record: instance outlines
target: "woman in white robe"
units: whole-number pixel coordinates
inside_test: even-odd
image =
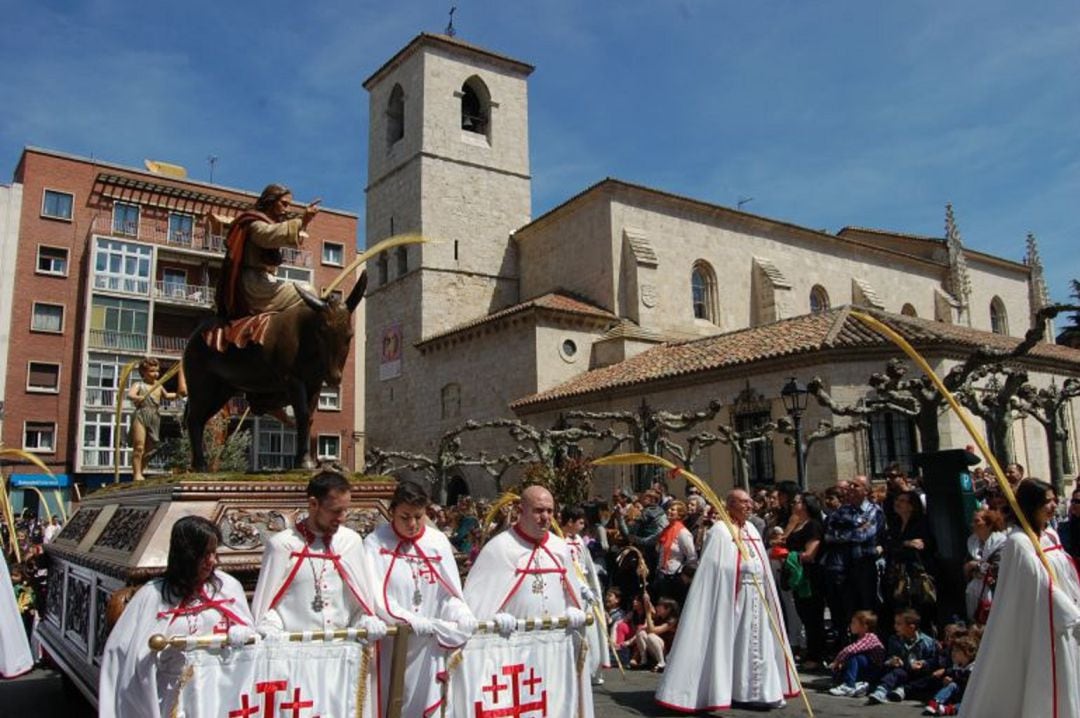
[[[1014,718],[1018,716],[1039,716],[1045,718],[1080,718],[1080,570],[1061,545],[1056,533],[1048,526],[1056,508],[1056,494],[1050,484],[1029,477],[1016,488],[1017,502],[1036,534],[1057,579],[1052,581],[1027,535],[1017,525],[1010,528],[1002,555],[996,591],[988,622],[960,708],[960,715],[972,718]]]
[[[0,677],[11,678],[21,675],[32,669],[33,660],[23,623],[15,597],[13,586],[5,558],[0,558]]]
[[[564,538],[569,550],[579,582],[584,578],[584,583],[595,598],[603,595],[597,570],[591,554],[582,534],[586,524],[585,511],[579,507],[568,506],[563,508],[560,514],[560,522]],[[586,628],[585,633],[588,645],[588,650],[586,656],[588,672],[599,685],[603,683],[602,669],[610,667],[608,636],[608,629],[605,612],[601,610],[594,610],[591,605],[589,609],[594,615],[594,623]]]
[[[401,716],[429,717],[437,713],[444,702],[442,674],[445,670],[446,654],[463,645],[476,628],[476,620],[462,598],[461,582],[451,544],[443,532],[427,529],[425,517],[430,498],[424,489],[414,482],[404,481],[398,485],[389,505],[391,521],[378,527],[365,538],[364,544],[378,581],[377,604],[390,618],[401,624],[409,624],[414,634],[409,639],[403,688]],[[379,696],[385,696],[383,710],[390,699],[390,660],[381,663]],[[392,654],[394,638],[385,638],[381,650],[384,657]]]
[[[159,652],[150,651],[148,640],[154,633],[169,636],[191,636],[218,633],[227,634],[235,627],[244,627],[232,632],[233,640],[241,641],[249,635],[254,622],[241,585],[236,579],[216,569],[220,530],[203,517],[189,516],[176,521],[171,532],[168,563],[164,576],[145,584],[133,597],[109,635],[102,658],[98,695],[100,718],[159,718],[169,716],[179,694],[184,657],[181,651],[169,648]]]

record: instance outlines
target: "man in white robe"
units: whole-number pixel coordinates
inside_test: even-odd
[[[13,586],[5,558],[0,557],[0,677],[12,678],[30,671],[34,664],[23,622],[18,608]]]
[[[426,525],[425,518],[429,497],[419,484],[406,481],[400,483],[390,503],[391,521],[378,527],[364,539],[364,543],[378,580],[377,606],[393,621],[411,626],[414,635],[409,638],[400,715],[426,718],[437,713],[444,702],[445,662],[447,653],[462,646],[476,629],[476,621],[463,599],[460,579],[452,547],[445,534]],[[389,701],[390,661],[384,658],[391,654],[394,639],[387,638],[382,640],[381,651],[384,657],[380,677],[380,694]]]
[[[260,573],[252,601],[252,611],[259,629],[271,640],[280,632],[329,631],[357,626],[367,631],[369,641],[377,641],[386,636],[386,624],[378,617],[375,596],[376,579],[360,535],[342,524],[350,507],[351,489],[347,479],[337,472],[323,470],[310,481],[307,489],[308,515],[291,528],[279,532],[266,543]],[[373,705],[382,702],[380,697],[366,690],[368,704],[363,715],[379,715]],[[373,677],[379,674],[382,657],[376,643],[371,669]]]
[[[549,532],[554,513],[554,501],[548,489],[535,485],[526,488],[521,494],[519,518],[509,529],[495,536],[482,548],[469,572],[464,589],[464,599],[478,620],[495,620],[501,633],[507,634],[516,630],[517,619],[568,616],[571,629],[580,630],[585,623],[584,603],[581,586],[574,574],[570,550],[565,541]],[[587,718],[593,715],[591,680],[583,670],[580,688]],[[557,715],[573,715],[573,707],[562,707],[565,712],[555,711]]]
[[[960,715],[972,718],[1010,718],[1016,716],[1044,716],[1048,718],[1080,718],[1080,568],[1062,547],[1055,531],[1046,527],[1040,534],[1040,543],[1056,576],[1053,584],[1026,533],[1015,525],[1009,531],[1002,555],[990,616],[976,658],[972,675],[960,705]],[[1056,507],[1053,500],[1039,509],[1044,515],[1042,525],[1032,522],[1035,531],[1040,532]],[[1051,496],[1053,488],[1042,484]],[[1018,499],[1025,488],[1018,488]]]
[[[185,659],[182,651],[168,648],[158,653],[149,648],[148,639],[156,633],[167,637],[227,634],[235,627],[248,627],[248,631],[233,635],[240,644],[251,633],[250,628],[254,623],[242,585],[234,577],[216,570],[213,574],[222,587],[213,593],[205,585],[194,600],[177,603],[164,599],[161,578],[142,586],[133,596],[110,633],[102,657],[98,694],[99,718],[160,718],[169,716],[178,696]]]
[[[757,708],[781,707],[787,699],[799,694],[798,682],[789,661],[790,651],[766,550],[757,529],[748,521],[754,502],[746,491],[736,489],[727,496],[726,506],[734,526],[718,521],[708,532],[699,563],[656,696],[657,704],[681,712],[728,709],[735,703]],[[739,542],[734,539],[732,529],[738,532]]]

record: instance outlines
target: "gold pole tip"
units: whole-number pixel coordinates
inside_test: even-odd
[[[165,636],[161,634],[155,634],[150,637],[148,644],[151,651],[160,652],[169,644]]]

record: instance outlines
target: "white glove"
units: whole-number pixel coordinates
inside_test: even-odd
[[[280,628],[273,626],[264,624],[259,626],[258,630],[261,635],[263,640],[267,643],[274,644],[280,644],[288,641],[288,634]]]
[[[455,598],[448,601],[446,612],[446,618],[449,622],[456,623],[459,631],[469,636],[474,635],[478,627],[478,622],[474,615],[465,603],[459,599]]]
[[[374,616],[365,615],[361,617],[356,628],[366,632],[366,636],[365,643],[372,643],[382,639],[387,635],[388,628],[386,623]]]
[[[569,607],[566,612],[567,622],[568,629],[581,629],[586,623],[586,613],[580,609],[573,607]]]
[[[242,647],[252,638],[258,639],[259,634],[252,627],[244,625],[234,625],[229,628],[227,635],[227,643],[232,647]]]
[[[508,637],[517,630],[517,626],[518,622],[517,618],[510,614],[506,613],[496,613],[493,617],[498,633],[504,637]]]
[[[589,606],[599,605],[599,598],[593,590],[588,586],[581,586],[581,595],[584,602]]]
[[[408,619],[408,623],[414,634],[418,636],[427,636],[432,635],[435,631],[435,624],[432,620],[420,615],[414,615]]]

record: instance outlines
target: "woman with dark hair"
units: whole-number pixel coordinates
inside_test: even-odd
[[[446,654],[463,645],[476,628],[477,621],[461,597],[462,587],[452,547],[445,534],[437,530],[427,530],[426,515],[430,499],[425,489],[414,481],[400,481],[389,503],[390,521],[378,527],[364,538],[364,547],[373,565],[377,581],[378,607],[397,623],[410,626],[415,635],[409,639],[401,716],[429,716],[443,706],[442,682],[437,680],[438,672],[445,671]],[[390,660],[380,661],[380,696],[390,699]],[[389,656],[393,647],[390,639],[384,639],[383,655]]]
[[[791,516],[786,531],[784,545],[788,553],[781,571],[782,582],[792,594],[797,614],[805,629],[806,643],[802,666],[806,671],[820,668],[824,656],[825,642],[824,611],[824,594],[822,582],[818,574],[817,558],[824,533],[821,505],[815,495],[809,492],[804,492],[795,496],[792,502]]]
[[[1029,477],[1016,487],[1017,504],[1039,542],[1053,575],[1048,572],[1031,539],[1014,516],[1002,553],[996,592],[973,672],[961,704],[960,715],[981,718],[989,716],[1044,716],[1058,718],[1080,718],[1080,569],[1063,549],[1050,522],[1056,511],[1057,495],[1051,484]]]
[[[916,610],[922,618],[924,631],[928,632],[936,611],[936,589],[933,583],[931,537],[920,495],[911,489],[895,495],[893,506],[893,516],[887,525],[884,545],[886,568],[883,590],[885,607],[883,615],[894,615],[898,611],[910,608]]]
[[[270,311],[279,311],[303,301],[293,283],[278,280],[276,276],[277,267],[282,264],[282,248],[300,248],[304,237],[302,233],[318,212],[319,199],[309,203],[299,217],[291,217],[292,193],[286,186],[271,183],[264,190],[252,208],[240,214],[231,224],[226,242],[226,256],[218,287],[216,301],[219,315],[224,319],[233,319],[247,315]]]
[[[226,635],[231,643],[241,644],[252,635],[253,619],[242,587],[237,580],[217,569],[217,552],[221,537],[219,529],[207,519],[188,515],[173,525],[165,574],[139,588],[109,634],[102,658],[99,685],[99,717],[159,718],[170,714],[177,699],[184,660],[182,652],[169,648],[157,653],[148,648],[148,639],[155,634],[170,636]]]

